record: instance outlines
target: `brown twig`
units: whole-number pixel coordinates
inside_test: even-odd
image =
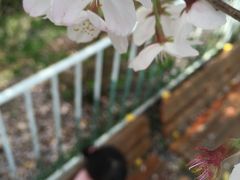
[[[236,9],[228,4],[224,2],[221,0],[207,0],[212,6],[221,11],[232,17],[238,21],[240,21],[240,11],[237,9]]]

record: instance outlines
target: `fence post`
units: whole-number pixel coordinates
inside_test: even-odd
[[[13,154],[9,141],[8,137],[4,123],[1,111],[0,112],[0,135],[3,145],[4,152],[5,152],[9,167],[9,169],[11,176],[16,177],[16,166]]]
[[[129,95],[132,82],[133,77],[133,73],[132,69],[128,69],[127,71],[127,75],[125,84],[123,96],[121,106],[122,109],[120,114],[121,117],[124,116],[126,109],[126,101]],[[135,58],[137,51],[137,49],[136,44],[135,46],[133,42],[132,42],[130,50],[129,61],[129,62]]]
[[[96,131],[98,126],[97,123],[99,122],[97,122],[100,106],[101,89],[102,79],[103,60],[103,50],[102,50],[98,52],[96,58],[95,70],[94,87],[93,102],[94,100],[93,107],[93,121],[92,128],[94,136],[96,136]]]
[[[113,64],[111,77],[110,90],[109,100],[108,113],[108,127],[112,127],[110,126],[113,125],[112,118],[114,106],[114,104],[116,97],[116,91],[117,85],[119,74],[120,67],[121,55],[116,51],[115,51],[113,60]]]
[[[82,63],[78,63],[75,68],[75,94],[74,98],[75,106],[75,114],[74,116],[76,124],[77,137],[79,140],[80,134],[80,123],[82,115],[82,84],[82,74],[83,76],[82,67]]]
[[[31,92],[29,91],[28,91],[24,93],[25,102],[25,106],[27,114],[29,125],[32,137],[34,152],[36,159],[39,159],[40,157],[40,147],[38,135],[36,123],[36,121],[33,108]]]
[[[61,140],[62,140],[61,121],[61,115],[60,104],[59,87],[58,76],[56,75],[51,78],[51,86],[52,84],[51,90],[53,101],[53,111],[55,126],[56,140],[57,150],[60,155],[62,151],[62,144]]]

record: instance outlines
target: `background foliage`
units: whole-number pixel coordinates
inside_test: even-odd
[[[60,27],[56,27],[46,20],[42,20],[41,18],[31,18],[23,11],[21,1],[17,1],[1,0],[0,3],[0,72],[0,88],[1,90],[17,81],[18,81],[32,74],[38,70],[43,68],[55,62],[61,58],[67,55],[76,48],[76,45],[68,40],[65,36],[65,29]]]

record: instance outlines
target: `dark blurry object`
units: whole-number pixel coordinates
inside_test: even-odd
[[[124,157],[115,147],[111,146],[105,146],[98,148],[92,147],[86,148],[83,152],[85,160],[84,162],[84,166],[82,171],[86,170],[93,180],[125,180],[127,176],[127,165],[126,161]]]
[[[7,15],[18,12],[22,11],[22,1],[20,0],[0,0],[0,14],[1,16],[6,15]]]

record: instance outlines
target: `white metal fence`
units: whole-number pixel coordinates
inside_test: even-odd
[[[49,67],[11,87],[6,89],[0,93],[0,106],[10,101],[19,96],[23,96],[25,101],[25,109],[27,113],[27,118],[29,122],[29,126],[31,131],[34,154],[36,159],[39,159],[41,155],[37,128],[32,100],[31,89],[40,84],[46,81],[50,81],[51,85],[51,90],[53,105],[52,107],[53,111],[55,126],[55,130],[57,142],[58,150],[61,151],[61,131],[62,127],[61,125],[60,106],[59,85],[59,81],[58,77],[60,73],[67,70],[72,67],[76,68],[75,69],[75,100],[74,98],[75,106],[75,119],[81,120],[82,100],[82,63],[90,57],[96,55],[96,69],[95,73],[94,96],[94,101],[98,102],[100,98],[101,90],[101,86],[103,53],[104,49],[111,45],[109,39],[105,38],[96,43],[73,55]],[[3,115],[0,110],[0,133],[4,150],[12,176],[16,176],[16,165],[13,154],[4,123]],[[113,73],[116,78],[117,75],[117,70],[119,67],[119,65],[114,65],[116,66]],[[120,57],[118,54],[116,58]]]

